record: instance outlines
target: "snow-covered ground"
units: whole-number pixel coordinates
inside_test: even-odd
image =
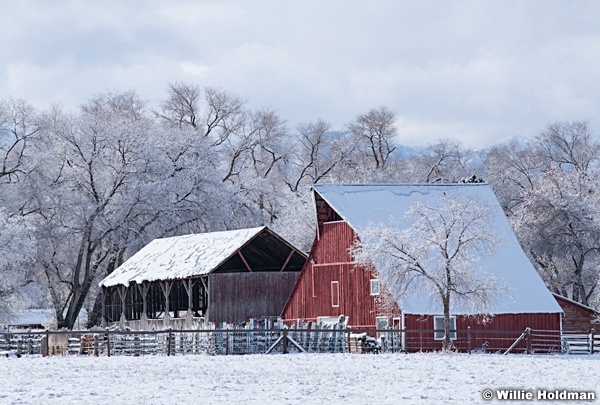
[[[22,357],[0,358],[0,404],[7,404],[178,404],[208,403],[231,404],[412,404],[417,403],[440,404],[484,403],[482,390],[511,388],[534,392],[538,389],[559,390],[593,390],[600,394],[600,356],[544,356],[428,353],[424,354],[384,354],[380,355],[314,354],[225,356],[129,357]]]

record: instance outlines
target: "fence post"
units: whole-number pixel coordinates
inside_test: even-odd
[[[526,335],[526,352],[527,354],[531,354],[531,330],[528,326],[525,331]]]
[[[49,355],[49,332],[50,331],[46,330],[45,335],[45,339],[43,339],[41,350],[42,353],[41,353],[43,357],[45,357]]]
[[[288,339],[287,334],[288,330],[287,329],[283,329],[283,336],[282,340],[283,354],[287,354],[288,352]]]
[[[171,354],[171,343],[172,345],[171,338],[171,330],[170,327],[167,331],[167,356],[170,356]]]
[[[346,329],[346,336],[347,348],[347,352],[350,353],[352,352],[351,347],[350,330],[347,326]]]
[[[107,356],[109,357],[111,356],[110,351],[110,331],[107,330],[105,335],[106,337],[107,345],[106,343],[107,349]]]
[[[226,328],[227,328],[225,334],[225,354],[228,355],[229,353],[229,325],[227,325]]]
[[[468,354],[471,354],[471,346],[472,348],[471,341],[471,328],[469,325],[467,328],[467,346]]]
[[[594,354],[594,350],[595,336],[595,331],[593,327],[590,332],[591,345],[590,350],[590,354]]]

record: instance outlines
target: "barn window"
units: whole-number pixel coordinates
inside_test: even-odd
[[[444,316],[434,316],[434,340],[442,340],[444,337]],[[457,340],[456,325],[456,319],[453,315],[450,318],[450,331],[451,329],[450,336],[451,340]]]
[[[380,295],[380,281],[377,279],[371,279],[370,282],[370,295],[374,296],[376,295]]]
[[[339,286],[339,282],[337,281],[332,281],[331,284],[332,307],[339,307],[340,293]]]

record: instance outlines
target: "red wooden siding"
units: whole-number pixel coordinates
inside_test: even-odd
[[[472,317],[456,316],[456,329],[465,331],[469,327],[474,331],[483,330],[491,332],[485,334],[471,333],[471,346],[472,350],[505,351],[527,327],[534,330],[553,331],[560,331],[561,315],[557,313],[549,314],[526,314],[504,314],[496,315],[485,324]],[[411,332],[407,333],[405,350],[410,352],[421,351],[440,350],[442,345],[441,340],[435,340],[433,332],[434,326],[433,315],[414,315],[406,314],[404,327],[408,330],[426,330],[426,332]],[[467,351],[467,332],[458,332],[456,341],[454,343],[456,348],[463,351]],[[492,331],[515,331],[510,334],[496,333]],[[557,336],[556,341],[557,349],[560,348],[560,341]],[[523,348],[525,344],[523,341],[518,348]]]
[[[564,331],[588,331],[593,328],[596,330],[600,330],[600,323],[592,323],[599,318],[600,314],[592,309],[576,303],[559,296],[554,295],[558,303],[562,308],[564,312],[562,325]]]
[[[321,224],[320,237],[314,244],[308,260],[305,265],[290,297],[282,315],[284,319],[291,321],[299,319],[316,321],[319,316],[336,317],[343,314],[349,318],[349,323],[353,326],[375,327],[376,308],[375,297],[370,296],[370,280],[372,276],[370,271],[360,268],[356,268],[348,251],[355,238],[355,233],[345,221],[337,221]],[[331,284],[336,280],[339,284],[339,307],[332,306],[332,289]]]

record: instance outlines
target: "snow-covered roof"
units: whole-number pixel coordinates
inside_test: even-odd
[[[26,309],[12,316],[10,320],[10,325],[14,326],[29,325],[43,325],[47,326],[56,323],[55,311],[51,309]]]
[[[121,284],[126,286],[133,282],[140,283],[147,281],[182,279],[189,277],[209,274],[267,227],[245,229],[179,236],[160,239],[155,239],[135,254],[112,273],[100,282],[100,286],[108,287]]]
[[[501,242],[490,256],[482,258],[481,265],[488,272],[493,274],[505,283],[506,295],[492,304],[490,311],[493,314],[524,313],[559,313],[563,312],[522,249],[494,193],[488,184],[396,184],[362,185],[324,184],[314,186],[314,190],[360,235],[360,230],[370,225],[389,222],[391,218],[402,226],[410,227],[409,221],[404,215],[415,200],[427,204],[441,198],[446,192],[476,198],[486,203],[496,211],[493,226]],[[412,293],[408,292],[400,300],[399,304],[405,313],[420,314],[442,314],[441,305],[426,294],[416,291]],[[472,309],[456,305],[450,310],[454,314],[472,314]]]

